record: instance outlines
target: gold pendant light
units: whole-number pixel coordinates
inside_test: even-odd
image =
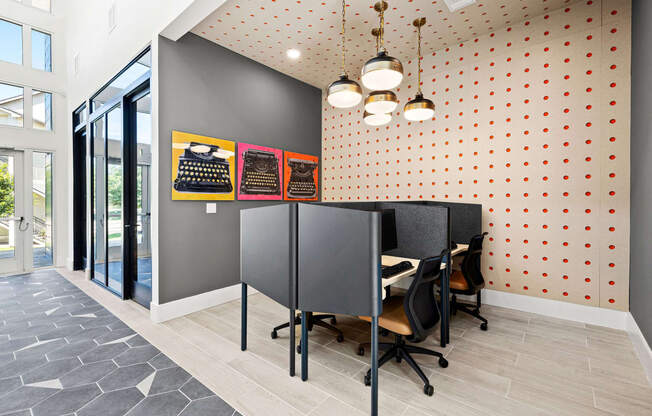
[[[380,37],[381,49],[376,56],[365,63],[362,70],[361,80],[365,87],[371,90],[390,90],[400,85],[403,77],[403,68],[401,62],[397,59],[388,55],[384,43],[384,12],[388,7],[387,1],[379,1],[374,5],[374,9],[380,14]]]
[[[381,113],[375,114],[369,113],[365,111],[363,117],[364,122],[368,125],[373,126],[378,126],[386,124],[390,122],[392,118],[390,113]]]
[[[394,92],[387,90],[382,90],[380,91],[374,91],[369,94],[365,100],[365,111],[372,114],[376,114],[391,113],[396,109],[398,102],[397,98]],[[373,28],[371,34],[376,38],[376,51],[378,54],[379,46],[380,28]]]
[[[345,17],[346,7],[346,0],[342,0],[342,46],[341,75],[339,79],[329,85],[327,100],[333,107],[340,108],[348,108],[356,105],[362,100],[362,90],[358,83],[348,78],[345,67],[345,57],[346,53],[345,42],[345,27],[346,21]]]
[[[404,117],[410,121],[423,121],[432,118],[434,114],[434,104],[431,100],[424,98],[421,89],[421,83],[420,79],[421,69],[421,28],[426,22],[426,17],[418,18],[413,21],[413,25],[417,28],[418,40],[418,90],[415,98],[407,103],[404,108]]]

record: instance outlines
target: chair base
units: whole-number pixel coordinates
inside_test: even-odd
[[[488,320],[480,315],[481,299],[481,292],[478,292],[477,295],[476,305],[471,305],[463,303],[459,303],[457,300],[456,295],[452,294],[451,304],[450,306],[452,315],[455,315],[457,311],[460,311],[470,315],[478,319],[482,322],[480,326],[481,330],[485,331],[488,330]]]
[[[334,326],[332,326],[337,324],[335,315],[331,314],[325,314],[315,315],[311,312],[307,314],[308,318],[308,331],[312,331],[313,327],[316,326],[322,327],[335,333],[337,342],[343,342],[344,338],[343,332]],[[285,328],[289,328],[290,323],[287,322],[275,327],[271,333],[271,338],[275,340],[278,336],[278,331]],[[299,315],[294,318],[294,325],[301,325],[301,316]],[[297,348],[297,352],[300,352],[301,347],[299,342]],[[322,321],[330,319],[330,324]]]
[[[448,362],[441,353],[412,345],[407,345],[401,335],[395,334],[395,343],[379,343],[379,349],[386,350],[379,360],[378,368],[394,358],[398,364],[404,359],[423,381],[424,385],[423,391],[427,396],[432,396],[434,392],[434,388],[429,382],[429,380],[423,372],[418,364],[414,360],[411,354],[420,354],[434,356],[439,358],[438,363],[440,367],[445,368],[448,366]],[[371,370],[368,370],[364,378],[365,385],[369,386],[371,383]]]

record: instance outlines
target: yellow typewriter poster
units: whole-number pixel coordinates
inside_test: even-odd
[[[177,131],[172,131],[172,200],[234,200],[235,162],[235,142]]]

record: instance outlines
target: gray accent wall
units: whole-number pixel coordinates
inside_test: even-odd
[[[631,221],[630,252],[630,310],[649,345],[652,345],[652,170],[652,69],[652,24],[652,0],[632,0],[632,76],[631,151]]]
[[[206,214],[206,201],[171,201],[171,131],[176,130],[224,139],[279,148],[285,150],[321,156],[321,91],[317,89],[193,34],[187,34],[176,42],[158,37],[159,87],[159,303],[164,303],[233,285],[239,282],[239,251],[240,209],[280,203],[255,201],[217,201],[217,214]]]

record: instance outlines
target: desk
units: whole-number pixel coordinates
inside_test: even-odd
[[[450,319],[449,296],[449,285],[450,267],[444,274],[443,272],[441,291],[441,306],[440,345],[444,348],[449,341],[449,323]],[[413,275],[416,271],[420,260],[386,255],[382,255],[381,264],[384,266],[389,266],[397,264],[403,261],[409,261],[413,266],[412,268],[386,279],[382,279],[382,289],[398,283],[405,278]],[[458,244],[456,248],[451,251],[451,258],[460,254],[462,254],[468,250],[468,244]],[[447,264],[443,261],[441,266],[442,270],[446,269]],[[383,299],[386,297],[384,290],[382,294]]]

